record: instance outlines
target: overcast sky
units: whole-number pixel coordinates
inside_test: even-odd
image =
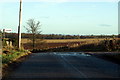
[[[26,32],[26,31],[23,26],[27,26],[26,25],[27,20],[33,18],[37,21],[40,21],[42,25],[41,28],[43,34],[67,34],[78,35],[99,34],[118,34],[118,4],[117,0],[92,0],[88,2],[88,0],[85,0],[83,3],[83,0],[50,0],[52,1],[44,0],[35,0],[31,2],[31,0],[27,1],[23,0],[24,1],[22,5],[22,26],[21,30],[22,32]],[[19,0],[14,1],[14,0],[9,1],[5,0],[1,2],[0,3],[0,29],[4,29],[2,28],[8,29],[12,29],[12,32],[17,32],[19,13]]]

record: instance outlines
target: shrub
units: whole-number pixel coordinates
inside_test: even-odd
[[[113,39],[111,40],[106,39],[106,40],[100,42],[100,46],[101,44],[103,46],[105,50],[110,51],[120,51],[120,40]]]

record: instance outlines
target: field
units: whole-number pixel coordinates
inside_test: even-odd
[[[98,38],[95,39],[47,39],[43,40],[39,39],[36,40],[36,44],[35,49],[42,49],[40,50],[45,49],[50,49],[64,47],[69,47],[70,48],[77,47],[85,45],[93,44],[97,44],[106,39],[102,38],[96,39]],[[23,45],[25,49],[32,49],[32,44],[31,40],[27,39],[22,39],[22,45]]]
[[[94,38],[96,39],[48,39],[40,40],[42,39],[37,39],[37,43],[41,42],[39,43],[43,42],[48,43],[61,43],[72,42],[76,42],[87,41],[88,43],[95,42],[93,41],[98,42],[105,39],[106,38],[98,38],[100,39]],[[24,39],[26,38],[22,39],[22,43],[28,43],[32,41],[29,39]]]

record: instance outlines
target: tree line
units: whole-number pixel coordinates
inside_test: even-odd
[[[39,39],[81,39],[94,38],[114,38],[112,37],[116,38],[119,36],[117,35],[69,35],[55,34],[36,34],[36,38]],[[13,39],[17,38],[17,35],[19,34],[15,33],[5,33],[5,38],[15,38]],[[22,33],[21,36],[22,34],[22,38],[29,38],[33,36],[33,34],[29,33]]]

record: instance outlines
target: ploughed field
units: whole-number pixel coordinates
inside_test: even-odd
[[[44,40],[38,39],[36,40],[35,49],[42,49],[40,50],[44,49],[48,50],[46,49],[58,48],[63,47],[67,47],[71,48],[76,47],[87,44],[93,44],[91,43],[97,44],[101,41],[105,39],[46,39]],[[31,40],[27,39],[22,39],[22,44],[25,49],[32,49],[32,44]]]

